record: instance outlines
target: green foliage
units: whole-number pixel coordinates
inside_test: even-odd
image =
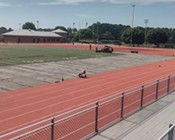
[[[67,32],[67,29],[63,26],[57,26],[53,29],[55,30],[60,29]]]
[[[81,31],[80,29],[81,39],[92,39],[93,34],[91,30],[89,29],[82,29]]]
[[[102,40],[106,38],[107,40],[107,38],[117,40],[121,40],[121,38],[123,31],[129,27],[129,26],[122,25],[120,24],[118,25],[114,24],[102,23],[102,24],[98,22],[99,23],[92,24],[94,25],[89,26],[89,29],[93,30],[91,31],[94,32],[96,40],[98,37],[100,41],[101,40]],[[109,35],[109,37],[106,36]]]
[[[0,27],[0,34],[4,33],[8,31],[5,27]]]
[[[4,41],[3,40],[3,35],[1,34],[8,32],[13,30],[10,28],[8,29],[4,27],[0,27],[0,42]]]
[[[145,29],[144,27],[138,27],[131,30],[131,27],[126,25],[116,24],[102,23],[98,22],[93,24],[86,29],[82,29],[78,31],[75,27],[74,29],[70,27],[66,29],[64,26],[57,26],[54,28],[41,28],[37,30],[42,31],[50,31],[58,29],[60,29],[68,32],[68,40],[71,41],[75,41],[90,40],[93,42],[97,41],[97,38],[99,41],[108,40],[122,41],[126,43],[126,44],[130,44],[131,42],[131,32],[133,32],[133,43],[138,45],[143,43],[145,36],[144,38],[145,31],[147,32],[147,40],[145,40],[145,42],[152,43],[159,46],[159,44],[164,43],[175,43],[175,29],[167,28],[153,28],[147,27],[146,30]],[[31,29],[36,30],[35,26],[34,24],[30,22],[26,22],[23,26],[23,29]],[[1,39],[1,34],[8,31],[5,27],[1,27],[0,30],[0,37]],[[9,31],[11,30],[10,28]]]
[[[93,34],[92,30],[88,29],[81,29],[80,31],[76,32],[74,38],[75,36],[75,41],[82,41],[85,42],[83,41],[87,42],[84,40],[91,40],[92,42],[94,35],[95,37],[97,36]]]
[[[27,29],[36,30],[36,29],[35,25],[31,22],[25,22],[27,23],[23,24],[22,29]]]
[[[135,44],[139,45],[144,43],[144,34],[143,30],[138,27],[133,29],[129,28],[123,32],[123,42],[127,43],[127,44],[131,43],[131,33],[132,35],[132,44],[134,45]]]
[[[133,44],[137,44],[138,45],[143,44],[145,40],[145,36],[143,30],[142,30],[139,28],[134,28],[133,31],[133,42],[132,40]]]
[[[123,33],[122,37],[122,41],[127,44],[129,44],[131,41],[131,32],[132,32],[131,28],[126,29]]]
[[[138,26],[139,27],[135,27],[143,32],[145,32],[145,28]]]
[[[36,30],[40,31],[44,31],[49,32],[53,31],[53,29],[49,28],[40,28]]]
[[[69,27],[68,29],[67,27],[68,38],[73,38],[74,37],[73,30],[73,29]]]
[[[169,43],[175,43],[175,29],[172,29],[170,32],[169,39]]]
[[[7,30],[5,27],[0,27],[0,40],[2,38],[2,34],[8,31]]]
[[[101,35],[101,39],[104,40],[114,40],[114,37],[111,32],[107,31]]]
[[[168,40],[168,35],[165,29],[157,28],[155,29],[153,29],[148,32],[147,39],[149,43],[153,43],[153,44],[157,45],[158,48],[160,44],[163,44],[167,42]]]

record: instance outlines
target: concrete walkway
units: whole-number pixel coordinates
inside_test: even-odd
[[[170,124],[174,124],[175,122],[175,92],[167,96],[152,104],[148,106],[142,110],[136,113],[113,126],[100,133],[96,136],[91,139],[92,140],[156,140],[168,129],[169,125]]]

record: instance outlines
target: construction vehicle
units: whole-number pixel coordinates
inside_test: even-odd
[[[103,46],[105,47],[99,50],[97,46],[96,48],[96,52],[111,53],[112,53],[114,49],[112,47],[108,46]]]

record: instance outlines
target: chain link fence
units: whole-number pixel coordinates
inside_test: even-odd
[[[14,140],[68,140],[72,139],[77,140],[82,139],[86,139],[94,135],[119,121],[135,112],[140,110],[144,107],[156,101],[166,95],[174,91],[175,89],[175,76],[167,77],[148,84],[143,85],[140,87],[133,88],[121,93],[117,93],[113,95],[107,97],[97,102],[94,102],[62,114],[35,124],[26,127],[4,135],[0,136],[0,139],[5,140],[9,139]],[[169,138],[169,134],[167,134],[160,140],[174,140]],[[174,127],[173,130],[170,130],[169,133],[174,132]]]

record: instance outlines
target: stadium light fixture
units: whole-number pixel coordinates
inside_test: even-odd
[[[132,14],[132,24],[131,37],[131,44],[133,44],[133,33],[134,21],[135,8],[136,5],[134,3],[132,6],[132,11],[133,9]]]
[[[145,43],[147,43],[147,26],[149,22],[149,19],[144,19],[145,27]]]
[[[39,28],[39,20],[35,21],[37,22],[37,31]]]

